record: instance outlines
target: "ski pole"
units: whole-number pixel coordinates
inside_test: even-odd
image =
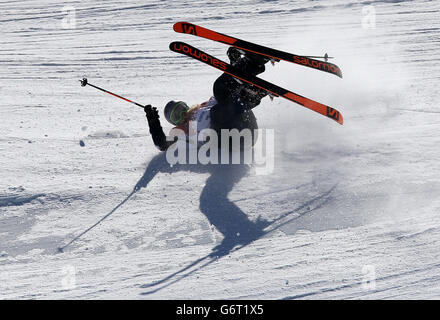
[[[116,97],[131,103],[143,108],[144,108],[144,105],[138,104],[140,103],[135,102],[123,97],[111,92],[99,87],[92,84],[88,82],[87,78],[83,78],[82,80],[79,80],[81,84],[81,86],[86,87],[84,86],[88,85],[102,91],[112,95]]]
[[[311,58],[324,59],[327,63],[328,59],[331,59],[335,57],[329,57],[327,53],[323,56],[303,56],[307,58]]]

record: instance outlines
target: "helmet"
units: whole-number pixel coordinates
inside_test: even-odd
[[[181,101],[171,101],[166,104],[164,111],[164,115],[167,120],[167,121],[176,126],[181,124],[184,118],[183,116],[189,109],[188,105],[185,102]]]

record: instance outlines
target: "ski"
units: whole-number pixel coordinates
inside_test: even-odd
[[[336,121],[342,125],[343,123],[343,118],[341,113],[335,109],[282,88],[272,83],[257,77],[248,75],[235,68],[229,64],[218,59],[194,47],[182,42],[171,42],[169,48],[173,51],[190,57],[200,61],[220,70],[236,78],[241,81],[243,81],[267,91],[272,95],[281,97],[301,105]]]
[[[313,59],[311,57],[292,54],[246,41],[223,34],[214,31],[188,22],[176,22],[173,27],[174,31],[181,33],[190,34],[229,45],[244,50],[269,57],[276,60],[282,60],[301,65],[336,75],[342,78],[342,73],[340,69],[337,65],[331,63]]]

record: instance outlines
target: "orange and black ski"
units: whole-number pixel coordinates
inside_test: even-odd
[[[283,60],[333,74],[342,78],[342,73],[340,69],[337,65],[331,63],[310,58],[311,57],[297,55],[271,48],[256,44],[216,32],[188,22],[178,22],[174,24],[173,28],[175,32],[190,34],[222,43],[233,46],[240,49],[263,55],[276,60]]]
[[[267,91],[274,96],[278,96],[299,104],[305,107],[321,114],[336,121],[342,125],[343,123],[343,118],[341,113],[335,109],[312,100],[287,90],[255,76],[251,76],[235,68],[229,64],[218,59],[200,50],[182,42],[172,42],[170,45],[170,50],[191,57],[218,69],[240,80]]]

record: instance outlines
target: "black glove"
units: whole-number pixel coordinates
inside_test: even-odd
[[[167,150],[170,145],[175,142],[170,142],[166,140],[166,137],[161,126],[159,118],[159,114],[157,108],[153,107],[150,105],[146,105],[144,108],[148,122],[150,134],[151,134],[154,144],[162,151]]]
[[[234,47],[231,47],[227,50],[227,54],[230,60],[231,64],[236,64],[234,63],[241,59],[242,59],[243,54],[244,56],[244,51],[241,50]]]
[[[151,105],[146,105],[144,108],[145,114],[146,112],[146,116],[148,120],[149,121],[153,121],[151,120],[159,119],[159,116],[158,111],[156,107],[152,107]]]

